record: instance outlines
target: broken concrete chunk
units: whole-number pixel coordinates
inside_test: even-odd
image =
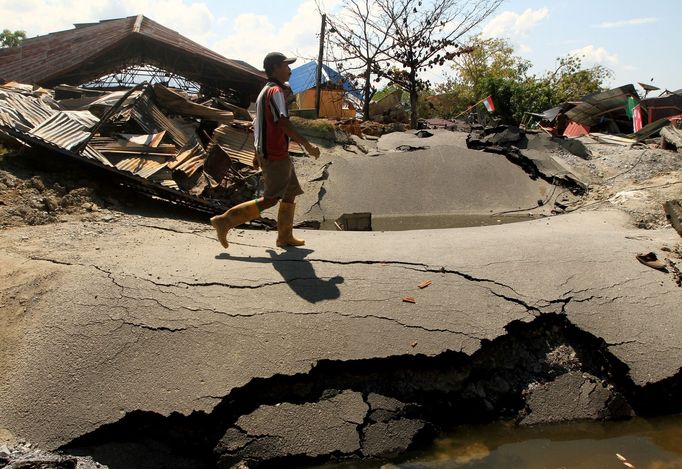
[[[273,406],[262,406],[250,414],[242,417],[236,422],[236,428],[229,429],[215,450],[221,457],[221,467],[229,467],[237,461],[242,459],[261,461],[292,456],[300,456],[315,457],[333,454],[350,455],[360,449],[360,436],[357,429],[364,421],[368,408],[359,392],[346,391],[314,403],[297,404],[285,403]]]
[[[363,443],[362,454],[368,457],[384,457],[401,453],[407,450],[412,444],[420,432],[425,429],[425,421],[403,418],[402,419],[385,422],[374,423],[368,426],[363,435]]]
[[[527,415],[521,420],[520,425],[528,425],[585,419],[596,419],[600,420],[630,417],[635,414],[625,399],[609,385],[595,376],[578,372],[569,372],[548,383],[532,386],[526,390]]]
[[[406,404],[396,399],[388,397],[375,393],[370,393],[367,397],[367,402],[369,405],[371,410],[385,410],[393,412],[397,412],[403,409]]]

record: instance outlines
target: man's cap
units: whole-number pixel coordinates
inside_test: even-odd
[[[274,66],[281,63],[285,63],[290,64],[295,62],[297,58],[287,57],[283,54],[279,52],[271,52],[266,55],[263,62],[263,66],[265,70],[269,70]]]

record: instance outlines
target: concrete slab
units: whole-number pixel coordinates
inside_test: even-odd
[[[429,214],[486,214],[537,207],[539,200],[546,200],[554,191],[554,186],[542,180],[532,180],[521,168],[507,160],[504,156],[450,146],[441,146],[425,150],[403,153],[388,153],[372,158],[335,159],[329,169],[329,176],[319,200],[319,206],[327,219],[335,219],[343,213],[370,212],[375,216]]]
[[[609,351],[627,366],[634,385],[659,382],[678,373],[682,364],[680,344],[682,291],[669,275],[642,266],[633,256],[678,240],[673,229],[645,232],[627,227],[627,217],[618,212],[594,212],[502,226],[451,230],[380,233],[304,232],[307,248],[287,251],[273,248],[274,233],[236,231],[228,253],[221,249],[208,225],[127,216],[117,223],[68,223],[0,231],[0,357],[0,427],[47,448],[57,447],[139,409],[164,415],[211,411],[228,393],[258,378],[305,373],[320,362],[416,355],[433,356],[450,349],[470,355],[481,349],[481,342],[502,336],[512,321],[530,321],[542,314],[563,314],[579,328],[606,341]],[[434,283],[422,291],[416,286],[426,278]],[[402,303],[402,296],[415,296],[416,304]]]

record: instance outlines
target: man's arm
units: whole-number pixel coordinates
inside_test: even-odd
[[[316,160],[320,155],[320,151],[318,147],[312,145],[301,135],[298,132],[290,121],[287,117],[282,116],[277,120],[276,125],[279,127],[294,141],[299,144],[303,146],[307,153],[314,157]]]

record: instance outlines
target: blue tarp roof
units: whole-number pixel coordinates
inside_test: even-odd
[[[292,70],[292,74],[289,80],[289,83],[294,93],[297,94],[312,88],[316,87],[317,62],[312,61],[302,65]],[[353,84],[343,78],[341,74],[325,64],[322,64],[322,83],[331,82],[337,84],[342,83],[345,90],[355,97],[361,100],[362,96],[361,92],[354,87]]]

